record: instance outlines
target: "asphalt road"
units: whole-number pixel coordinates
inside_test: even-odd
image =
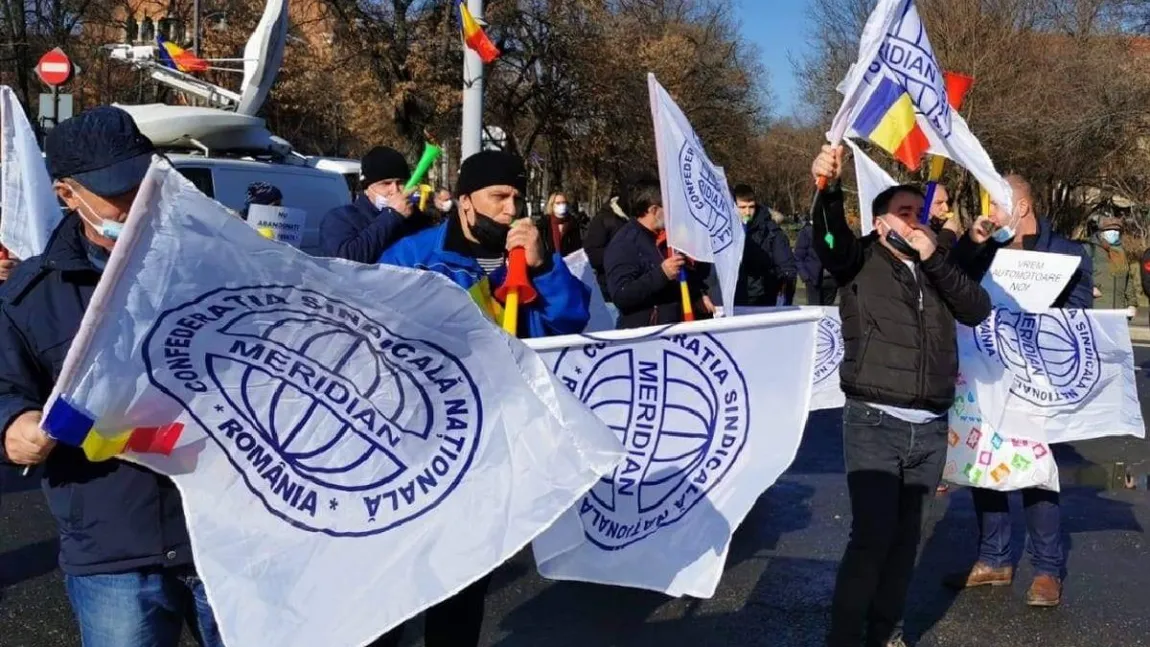
[[[483,644],[503,647],[716,646],[814,647],[821,644],[827,622],[836,566],[848,534],[849,520],[837,410],[812,415],[800,454],[791,469],[764,495],[735,536],[723,581],[712,600],[670,599],[661,595],[622,588],[542,581],[536,574],[529,554],[522,554],[499,570],[489,596]],[[907,631],[920,647],[969,647],[975,645],[1041,645],[1045,647],[1122,647],[1150,645],[1150,546],[1146,529],[1150,524],[1150,496],[1145,485],[1150,468],[1150,442],[1116,437],[1056,448],[1063,481],[1063,527],[1069,549],[1068,576],[1061,608],[1032,610],[1023,604],[1031,570],[1024,559],[1014,587],[953,594],[940,585],[944,574],[964,568],[973,560],[976,528],[969,493],[960,489],[934,499],[919,568],[910,596]],[[55,561],[54,527],[35,483],[9,471],[0,508],[0,647],[61,647],[80,644]],[[1150,346],[1136,348],[1143,415],[1150,421]],[[1128,470],[1140,489],[1114,488]],[[1015,552],[1021,555],[1023,522],[1017,514]],[[423,644],[412,634],[409,645]]]

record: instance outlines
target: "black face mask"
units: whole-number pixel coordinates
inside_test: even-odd
[[[476,212],[474,222],[471,226],[471,232],[481,247],[490,252],[501,252],[505,250],[507,238],[510,230],[510,225],[501,224],[493,219],[480,213]]]

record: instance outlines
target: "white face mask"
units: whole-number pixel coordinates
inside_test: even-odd
[[[447,212],[452,208],[453,204],[453,200],[447,200],[438,204],[437,207],[441,212]]]
[[[1107,230],[1100,233],[1103,241],[1110,245],[1118,245],[1120,238],[1120,232],[1113,230]]]
[[[123,230],[123,223],[109,220],[95,216],[95,210],[77,193],[72,193],[85,209],[75,209],[78,215],[98,232],[102,236],[110,240],[115,241],[119,238]],[[85,215],[85,210],[94,215]]]
[[[568,206],[566,203],[558,203],[554,205],[554,213],[557,217],[562,218],[567,214],[567,210]]]

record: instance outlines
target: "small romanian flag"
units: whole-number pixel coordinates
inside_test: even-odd
[[[500,57],[500,51],[491,41],[467,8],[465,0],[459,0],[459,7],[461,16],[463,39],[467,46],[478,54],[483,63],[488,64]]]
[[[99,434],[94,428],[95,421],[88,415],[68,403],[62,398],[58,398],[43,421],[43,427],[50,437],[63,444],[81,448],[89,460],[95,462],[108,460],[127,451],[139,453],[154,453],[168,455],[172,452],[183,430],[183,424],[175,423],[162,427],[140,428],[111,435]]]
[[[854,130],[885,150],[913,171],[918,169],[922,157],[929,148],[929,142],[917,123],[914,103],[901,86],[888,78],[883,78],[856,118],[853,125]]]
[[[210,64],[205,60],[164,39],[161,35],[157,34],[156,39],[161,63],[167,67],[184,73],[208,71]]]

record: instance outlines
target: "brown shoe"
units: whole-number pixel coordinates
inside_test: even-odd
[[[1008,586],[1012,583],[1013,573],[1013,568],[1009,566],[994,568],[983,562],[978,562],[967,572],[953,574],[944,578],[944,582],[947,586],[959,590],[984,586],[998,587],[1003,586]]]
[[[1059,579],[1053,576],[1047,575],[1036,575],[1027,593],[1026,601],[1029,606],[1040,607],[1053,607],[1060,605],[1061,587],[1061,583]]]

